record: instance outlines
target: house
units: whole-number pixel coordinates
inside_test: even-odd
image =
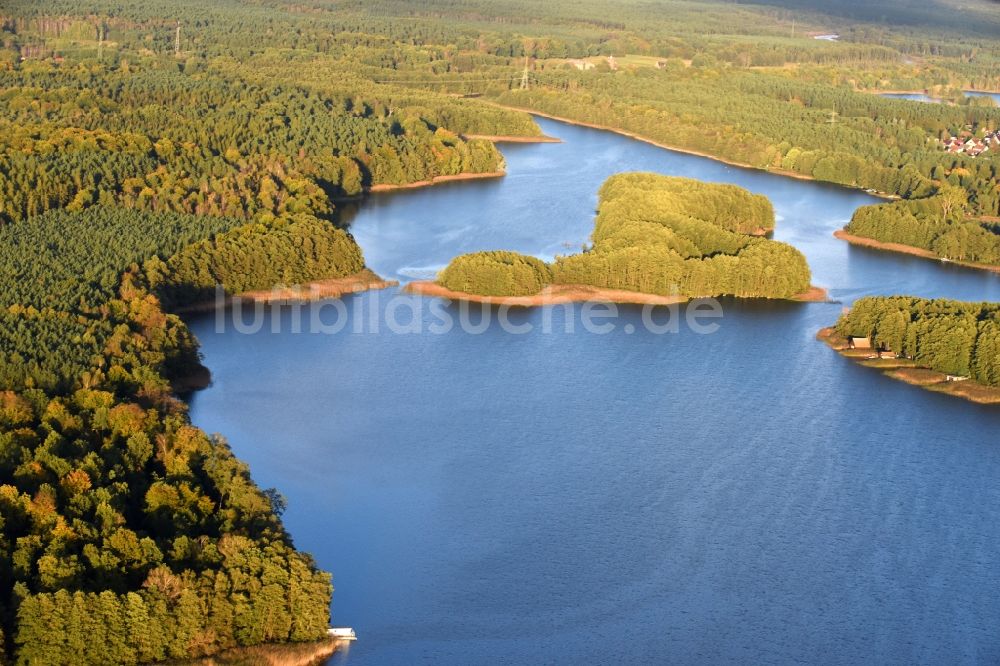
[[[577,69],[583,71],[589,70],[595,67],[594,63],[585,60],[579,59],[571,59],[569,62]]]
[[[952,136],[951,138],[944,142],[944,147],[947,152],[952,153],[961,153],[964,149],[964,145],[961,140],[956,137]]]
[[[854,349],[871,349],[872,347],[870,339],[866,337],[851,337],[850,340],[850,347]]]
[[[941,143],[946,152],[954,154],[964,154],[970,157],[976,157],[989,150],[992,145],[1000,146],[1000,134],[995,132],[991,134],[987,134],[985,138],[981,140],[971,137],[964,140],[953,136]]]
[[[975,157],[989,149],[988,147],[983,141],[970,139],[965,145],[965,153],[971,157]]]

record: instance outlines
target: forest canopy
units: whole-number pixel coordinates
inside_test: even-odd
[[[0,619],[5,647],[24,663],[135,663],[194,657],[241,645],[324,637],[329,618],[330,577],[294,548],[279,521],[280,495],[258,488],[223,440],[209,436],[189,424],[183,404],[173,397],[170,382],[200,368],[195,341],[179,318],[162,310],[161,297],[174,306],[185,305],[219,282],[232,291],[270,287],[281,279],[301,281],[352,274],[365,266],[359,249],[350,236],[327,221],[304,214],[249,222],[243,219],[97,206],[81,211],[56,210],[0,228],[0,272],[5,278],[0,305],[0,529]]]
[[[550,266],[537,259],[510,252],[473,253],[455,258],[437,278],[439,284],[455,291],[491,296],[519,296],[537,293],[547,284],[582,285],[670,296],[701,297],[727,295],[746,297],[789,298],[810,289],[810,272],[804,256],[790,245],[758,237],[774,228],[774,212],[769,200],[738,187],[646,173],[625,173],[610,177],[601,188],[592,246],[580,254],[557,258]]]
[[[317,0],[303,3],[239,0],[41,0],[6,4],[0,12],[0,498],[0,662],[125,664],[202,656],[236,645],[317,638],[329,623],[330,578],[293,545],[280,523],[280,495],[258,488],[224,442],[191,426],[170,382],[199,368],[196,342],[172,309],[203,298],[220,282],[230,293],[347,274],[364,266],[359,247],[337,224],[339,202],[380,186],[504,170],[495,145],[473,135],[539,136],[539,126],[519,107],[629,131],[648,139],[759,168],[897,195],[902,200],[859,211],[850,225],[854,232],[916,245],[950,258],[997,263],[998,150],[974,158],[941,150],[942,138],[981,139],[1000,128],[1000,111],[960,91],[1000,89],[1000,5],[985,2],[958,10],[950,0],[827,3],[763,0],[759,3],[620,0],[609,13],[607,0],[535,3],[482,0]],[[589,250],[548,263],[504,251],[456,258],[440,278],[455,289],[490,294],[529,294],[552,284],[585,284],[666,294],[789,297],[809,287],[809,268],[797,249],[760,237],[775,224],[770,203],[741,189],[634,173],[606,183]],[[997,384],[996,314],[986,306],[897,303],[884,311],[862,300],[844,326],[945,367]],[[916,104],[870,94],[884,89],[927,90],[956,104]],[[839,41],[812,39],[835,29]]]
[[[859,208],[845,229],[848,233],[886,243],[896,243],[931,251],[937,256],[956,261],[990,265],[1000,265],[1000,234],[995,222],[967,218],[965,211],[965,192],[958,188],[950,187],[933,196],[922,199],[901,201]]]
[[[850,310],[836,323],[836,330],[841,336],[868,338],[876,349],[889,350],[902,357],[910,358],[921,366],[954,376],[969,377],[982,385],[1000,387],[1000,304],[962,302],[942,299],[932,300],[900,296],[896,297],[866,297],[855,302]]]

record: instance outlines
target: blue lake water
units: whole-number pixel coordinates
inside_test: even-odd
[[[942,99],[929,96],[923,93],[881,93],[880,95],[884,97],[922,102],[927,103],[940,103]],[[965,95],[969,97],[991,97],[1000,106],[1000,93],[994,93],[978,91],[970,91],[966,90]]]
[[[482,332],[397,334],[368,324],[411,307],[418,317],[456,313],[455,307],[386,290],[349,297],[344,303],[348,324],[337,334],[292,333],[293,318],[340,316],[329,302],[267,311],[263,332],[218,331],[212,314],[191,321],[215,382],[190,400],[195,424],[225,435],[263,487],[277,486],[290,502],[284,521],[298,545],[334,574],[333,623],[355,627],[360,640],[330,660],[334,664],[711,663],[993,663],[1000,660],[1000,411],[904,385],[846,361],[813,337],[862,294],[898,294],[1000,301],[1000,276],[847,245],[831,237],[857,207],[874,201],[864,193],[756,172],[664,150],[614,134],[540,119],[543,130],[565,143],[504,146],[508,176],[372,197],[353,214],[351,227],[374,271],[401,280],[427,276],[460,252],[504,247],[545,257],[575,251],[591,232],[597,188],[612,172],[644,170],[738,184],[771,197],[779,217],[775,236],[805,252],[819,283],[842,305],[725,301],[716,333],[651,333],[639,308],[621,308],[611,333],[566,332],[566,320],[578,321],[582,306],[515,311],[509,319],[536,329],[523,335],[506,334],[496,320]]]

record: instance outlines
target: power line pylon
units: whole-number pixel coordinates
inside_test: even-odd
[[[175,56],[180,56],[181,40],[181,23],[182,22],[178,21],[176,26],[175,41]]]
[[[520,83],[520,90],[527,90],[529,87],[529,79],[528,60],[528,56],[525,56],[525,59],[523,71]]]

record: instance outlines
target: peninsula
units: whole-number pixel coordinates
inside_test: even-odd
[[[833,235],[852,244],[952,262],[975,269],[1000,271],[1000,238],[997,234],[995,218],[969,217],[970,206],[965,189],[945,184],[938,185],[930,196],[862,207],[855,211],[849,224]]]
[[[983,404],[1000,404],[1000,305],[905,297],[868,297],[856,301],[834,326],[822,329],[816,336],[835,350],[867,367],[878,369],[894,379]]]

